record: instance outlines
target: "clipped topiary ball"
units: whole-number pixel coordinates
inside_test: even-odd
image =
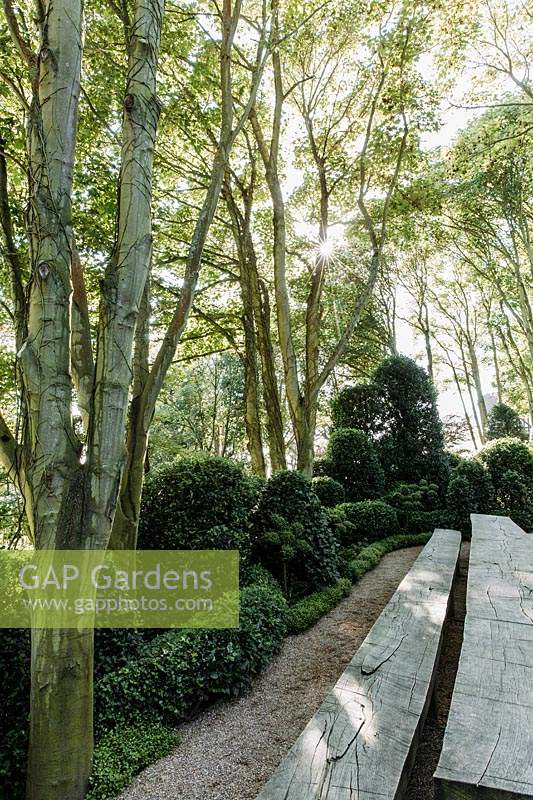
[[[313,490],[319,499],[322,505],[327,508],[331,508],[345,501],[345,491],[343,486],[339,481],[327,476],[319,476],[312,479],[312,486]]]
[[[328,445],[327,456],[329,467],[329,475],[343,486],[347,501],[353,502],[368,498],[376,498],[382,494],[385,483],[384,474],[375,448],[371,440],[364,432],[354,429],[337,429],[332,432]]]
[[[446,504],[450,521],[450,525],[468,536],[471,531],[470,514],[475,513],[490,513],[494,508],[494,491],[490,475],[483,463],[477,459],[464,459],[452,471],[446,495]]]
[[[511,517],[515,522],[528,532],[533,526],[533,450],[527,443],[515,438],[503,438],[492,441],[481,450],[478,456],[489,472],[494,491],[495,508],[500,514]]]
[[[249,548],[249,536],[247,530],[247,520],[258,496],[258,483],[248,477],[241,466],[223,457],[203,455],[183,458],[160,469],[149,476],[143,493],[138,544],[139,549],[240,549],[243,556]]]

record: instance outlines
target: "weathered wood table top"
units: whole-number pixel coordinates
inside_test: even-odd
[[[391,800],[400,796],[411,758],[416,748],[417,737],[429,704],[460,545],[460,533],[442,530],[436,532],[402,582],[349,665],[275,773],[259,794],[258,800]]]
[[[472,538],[467,595],[467,612],[463,645],[442,752],[435,778],[437,798],[503,800],[533,797],[533,536],[529,536],[507,518],[472,515]]]

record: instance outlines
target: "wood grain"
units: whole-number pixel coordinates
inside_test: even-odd
[[[467,612],[463,645],[441,757],[435,776],[436,796],[442,799],[485,798],[489,800],[533,797],[533,539],[507,518],[472,515],[473,526],[467,596]]]
[[[258,800],[389,800],[401,796],[407,771],[416,749],[418,734],[428,709],[460,545],[460,535],[456,531],[436,531],[386,607],[349,665],[275,773],[259,794]]]

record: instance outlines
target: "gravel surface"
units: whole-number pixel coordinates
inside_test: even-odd
[[[172,754],[146,769],[121,796],[122,800],[253,800],[321,703],[326,693],[337,680],[422,548],[414,547],[387,554],[375,569],[365,575],[356,585],[351,594],[309,631],[287,639],[280,653],[266,671],[255,681],[252,689],[239,699],[214,706],[180,728],[182,742]]]

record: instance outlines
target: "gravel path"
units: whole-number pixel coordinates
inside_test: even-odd
[[[280,653],[247,694],[236,700],[213,707],[180,728],[182,743],[173,753],[145,770],[121,796],[122,800],[253,800],[316,710],[349,661],[416,558],[422,548],[416,547],[397,551],[385,556],[378,566],[357,583],[351,594],[309,631],[287,639]]]

